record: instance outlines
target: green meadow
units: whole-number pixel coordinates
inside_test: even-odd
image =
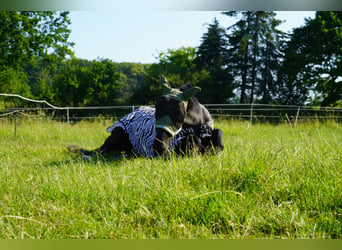
[[[46,121],[22,120],[18,123],[16,139],[14,136],[14,124],[1,120],[0,139],[0,239],[214,239],[259,239],[270,238],[311,239],[342,238],[342,125],[333,122],[271,125],[232,121],[217,121],[214,126],[224,130],[225,149],[220,156],[204,156],[172,157],[166,160],[160,159],[113,157],[85,161],[67,151],[67,145],[74,144],[90,149],[100,146],[108,135],[105,129],[112,121],[80,122],[72,125]]]

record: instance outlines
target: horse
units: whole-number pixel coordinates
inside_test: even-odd
[[[99,154],[102,155],[115,152],[123,152],[140,156],[146,156],[153,157],[166,155],[171,144],[176,153],[184,155],[189,149],[197,148],[200,153],[205,153],[214,147],[218,153],[224,149],[222,141],[223,132],[218,129],[213,129],[213,120],[209,112],[193,95],[201,89],[188,84],[182,86],[178,89],[171,88],[166,78],[162,75],[162,85],[163,93],[156,102],[155,109],[148,107],[141,107],[132,112],[110,126],[106,131],[112,134],[107,138],[102,146],[92,151],[86,150],[76,146],[69,146],[68,149],[73,152],[77,152],[87,156]]]

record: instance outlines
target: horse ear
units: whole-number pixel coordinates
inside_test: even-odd
[[[193,87],[186,90],[182,93],[182,98],[183,100],[187,100],[191,98],[190,97],[201,91],[201,88],[196,86]]]
[[[171,88],[167,79],[164,75],[161,75],[161,82],[163,94],[165,94],[171,91]]]

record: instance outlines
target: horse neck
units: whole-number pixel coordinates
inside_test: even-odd
[[[184,123],[185,126],[192,126],[209,125],[213,123],[213,120],[208,110],[201,104],[195,99],[191,98],[188,103],[187,112]]]

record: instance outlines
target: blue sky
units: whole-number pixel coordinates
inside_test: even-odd
[[[129,62],[152,63],[157,61],[155,57],[161,52],[186,46],[196,47],[200,45],[202,36],[207,30],[207,24],[211,24],[216,16],[222,27],[228,27],[238,20],[223,15],[219,12],[209,11],[148,11],[144,10],[128,11],[71,11],[70,15],[71,21],[71,34],[69,40],[75,43],[74,50],[76,57],[91,60],[99,58],[108,58],[116,62]],[[277,18],[281,20],[287,21],[278,28],[284,31],[290,31],[293,27],[298,27],[304,24],[304,18],[313,17],[315,12],[309,11],[282,11],[277,13]]]

